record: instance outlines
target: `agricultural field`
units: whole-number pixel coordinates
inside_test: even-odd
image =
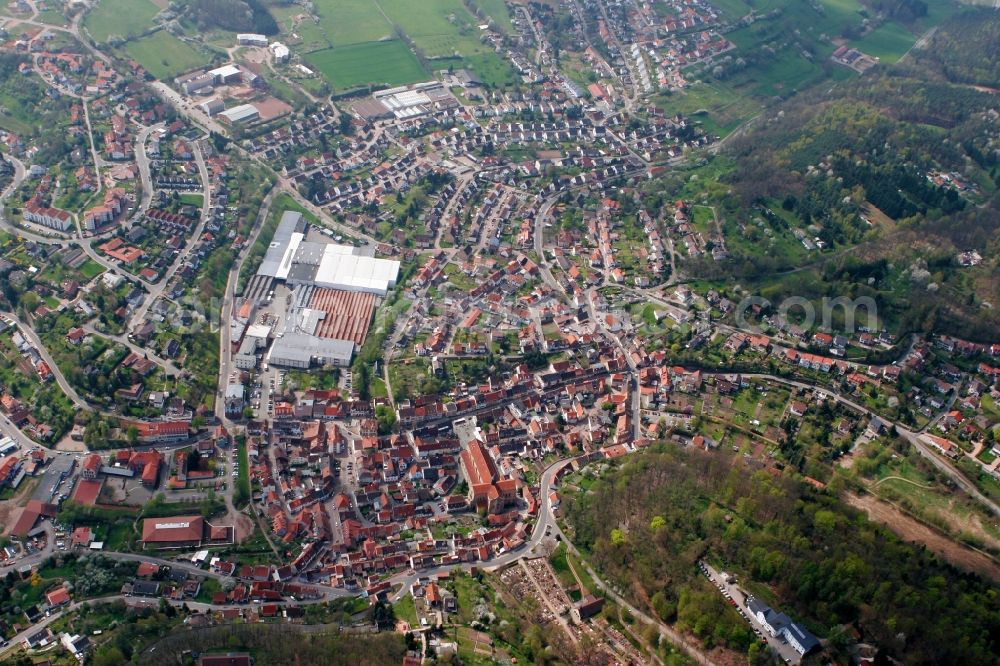
[[[886,23],[869,33],[859,40],[851,44],[868,55],[878,58],[885,63],[894,63],[913,46],[917,38],[903,26],[897,23]]]
[[[209,64],[210,56],[199,49],[162,30],[135,41],[128,42],[123,49],[128,56],[136,60],[152,75],[158,79],[167,79],[187,71]]]
[[[384,40],[393,36],[392,27],[373,0],[316,0],[312,3],[319,18],[319,27],[329,45],[335,48],[355,44]]]
[[[137,35],[153,26],[152,18],[161,10],[149,0],[99,0],[96,7],[89,13],[84,22],[84,26],[97,43],[106,42],[110,36],[115,35],[127,39],[131,36]]]
[[[404,43],[398,40],[378,42],[371,42],[344,47],[327,49],[307,54],[306,59],[310,65],[323,75],[333,87],[339,90],[347,90],[371,84],[382,84],[393,86],[416,82],[427,79],[429,75],[425,72],[416,58]]]
[[[422,12],[414,12],[410,0],[381,0],[380,4],[391,20],[413,39],[419,49],[430,59],[441,57],[468,56],[493,50],[479,42],[480,32],[477,19],[466,9],[460,0],[430,0],[426,2]]]
[[[856,0],[819,0],[814,6],[807,3],[790,3],[785,0],[765,0],[763,5],[755,3],[753,9],[760,17],[775,9],[782,10],[775,17],[760,20],[726,35],[738,48],[737,55],[746,61],[746,67],[728,74],[722,79],[735,93],[758,98],[783,97],[816,83],[826,76],[841,79],[851,76],[849,70],[831,69],[827,66],[828,57],[841,44],[855,47],[888,63],[896,62],[916,41],[925,30],[939,23],[955,11],[955,6],[947,0],[931,0],[927,15],[908,27],[891,20],[862,35],[865,8]],[[722,0],[719,4],[725,14],[732,18],[743,16],[752,9],[740,0]]]

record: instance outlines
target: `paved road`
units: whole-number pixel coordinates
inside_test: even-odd
[[[138,133],[134,149],[137,166],[139,170],[140,180],[142,187],[142,195],[135,212],[132,217],[133,222],[141,218],[148,209],[152,199],[153,187],[150,170],[150,160],[146,152],[146,144],[151,134],[164,128],[164,123],[161,122],[144,128]]]
[[[393,584],[403,586],[391,598],[394,602],[406,595],[411,586],[421,578],[430,577],[455,569],[469,570],[474,566],[487,571],[499,570],[523,558],[540,557],[546,555],[541,545],[547,540],[552,541],[558,530],[552,508],[548,498],[557,475],[565,467],[571,463],[574,458],[567,458],[553,463],[543,471],[539,484],[539,501],[540,511],[531,536],[521,548],[515,551],[503,554],[487,562],[437,566],[412,573],[406,572],[395,575],[389,579]]]
[[[91,606],[122,601],[130,606],[139,607],[158,607],[162,598],[129,597],[118,595],[102,597],[74,602],[18,633],[10,639],[8,645],[4,648],[0,648],[0,659],[8,652],[20,648],[25,639],[36,632],[43,629],[67,614],[77,610],[86,605]],[[245,609],[256,604],[244,604],[240,605],[228,604],[219,605],[188,600],[166,600],[171,605],[178,608],[184,606],[193,611],[202,613],[230,609]],[[282,600],[268,603],[279,606],[293,605],[298,606],[327,602],[331,598],[320,598],[322,599]],[[302,628],[307,632],[316,631],[315,629]],[[308,625],[313,627],[318,625]]]
[[[0,657],[3,657],[7,652],[16,650],[20,648],[27,637],[43,629],[56,621],[68,613],[77,610],[85,605],[94,605],[112,602],[123,598],[119,596],[110,596],[108,597],[99,598],[72,603],[18,633],[10,639],[8,645],[0,650]]]
[[[150,349],[136,345],[124,335],[116,335],[105,332],[99,331],[90,324],[85,324],[80,327],[88,333],[101,337],[112,340],[127,347],[133,352],[157,364],[164,371],[167,376],[179,376],[182,370],[171,361],[163,358],[150,351]]]
[[[0,314],[15,321],[22,335],[35,346],[40,356],[50,368],[57,384],[71,401],[80,409],[90,410],[90,406],[76,391],[68,382],[34,330],[19,319],[15,314],[7,312],[0,312]]]
[[[143,323],[150,308],[154,302],[158,300],[178,270],[184,263],[201,238],[210,215],[212,195],[211,183],[199,140],[191,143],[195,162],[199,170],[202,187],[201,191],[193,194],[202,194],[203,200],[200,219],[193,233],[189,236],[183,249],[176,256],[168,269],[157,283],[150,287],[149,292],[142,304],[136,309],[131,318],[130,328],[133,330]]]
[[[200,109],[186,101],[182,95],[175,91],[162,81],[153,81],[149,85],[161,98],[174,107],[177,112],[193,121],[198,125],[223,136],[228,136],[226,129],[208,116]]]
[[[215,415],[224,426],[232,433],[235,425],[225,413],[225,402],[222,398],[223,391],[235,369],[232,356],[231,322],[233,318],[236,297],[235,293],[238,283],[240,273],[252,247],[261,233],[278,189],[272,187],[263,200],[252,230],[230,269],[223,297],[219,323],[219,361],[218,392],[215,403]],[[227,520],[235,526],[238,519],[238,512],[233,502],[236,480],[232,474],[234,470],[231,461],[236,460],[234,447],[234,454],[225,456],[224,473],[227,480],[223,494],[223,498],[227,509]],[[251,510],[255,510],[251,501]]]
[[[666,640],[684,652],[697,663],[706,666],[715,666],[713,661],[706,656],[700,649],[674,628],[652,617],[626,600],[616,591],[606,584],[597,572],[592,569],[574,545],[564,535],[558,525],[554,523],[553,534],[558,535],[570,551],[574,553],[583,567],[591,576],[595,585],[620,606],[626,609],[636,618],[645,624],[654,626]],[[548,498],[547,493],[544,498],[544,502],[548,506]]]

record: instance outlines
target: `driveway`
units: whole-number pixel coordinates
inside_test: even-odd
[[[702,562],[706,575],[715,587],[719,590],[720,594],[728,595],[727,600],[731,599],[736,602],[736,607],[760,637],[764,639],[770,647],[774,649],[786,663],[798,665],[801,661],[801,656],[786,642],[780,638],[772,637],[769,633],[746,608],[747,597],[735,582],[729,583],[722,577],[720,573],[706,563]]]

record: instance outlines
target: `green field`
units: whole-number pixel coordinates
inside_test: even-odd
[[[497,28],[508,34],[514,34],[513,26],[511,22],[511,18],[504,0],[474,0],[476,4],[493,19]]]
[[[422,11],[414,12],[411,0],[380,0],[380,5],[392,21],[400,26],[404,32],[412,38],[418,47],[428,58],[472,55],[492,50],[479,42],[480,34],[476,17],[469,13],[460,0],[425,0],[422,4]]]
[[[314,0],[313,5],[320,20],[320,29],[331,46],[338,47],[381,40],[393,36],[392,27],[382,14],[373,0]]]
[[[762,105],[746,96],[741,95],[725,84],[709,80],[692,86],[682,91],[656,97],[657,104],[670,113],[679,113],[688,116],[710,134],[721,136],[726,135],[746,120],[758,114],[762,110]]]
[[[498,87],[511,85],[519,79],[510,66],[493,52],[465,57],[443,58],[430,61],[434,71],[446,70],[450,67],[456,69],[465,68],[474,72],[485,86]]]
[[[427,79],[429,75],[408,50],[403,48],[396,38],[396,27],[411,39],[421,55],[431,61],[429,68],[434,70],[465,67],[472,69],[486,85],[503,86],[513,83],[515,78],[510,66],[489,47],[480,42],[479,19],[466,9],[461,0],[423,0],[416,12],[412,0],[317,0],[313,4],[317,20],[296,20],[303,15],[300,7],[271,9],[272,13],[287,33],[294,34],[301,40],[300,51],[337,90],[348,90],[370,83],[397,85]],[[510,32],[512,28],[503,0],[483,0],[480,4],[482,10],[492,16],[500,29]]]
[[[347,90],[371,84],[400,85],[425,80],[430,77],[423,69],[417,59],[403,42],[396,40],[380,42],[370,42],[346,47],[326,49],[308,54],[305,59],[329,81],[332,86],[339,90]]]
[[[917,38],[909,30],[897,23],[886,23],[860,39],[851,44],[868,55],[879,58],[883,63],[895,63],[915,42]]]
[[[180,203],[184,205],[190,205],[200,207],[203,205],[203,197],[201,194],[193,193],[182,193],[179,198]]]
[[[129,56],[137,61],[152,75],[158,79],[167,79],[200,66],[208,65],[210,61],[209,56],[202,51],[162,30],[143,38],[126,44],[124,50]]]
[[[91,259],[89,259],[81,265],[79,269],[80,273],[87,278],[91,279],[103,273],[105,269],[99,264]]]
[[[432,61],[430,66],[435,70],[444,69],[450,66],[471,68],[487,85],[498,86],[513,83],[514,77],[508,63],[501,58],[488,46],[480,42],[479,20],[466,9],[460,0],[429,0],[424,4],[422,12],[413,12],[409,0],[380,0],[380,5],[392,21],[406,33],[425,57]]]
[[[131,35],[137,35],[153,26],[152,18],[161,10],[149,0],[99,0],[98,4],[89,14],[84,21],[84,25],[94,40],[100,43],[105,41],[113,34],[127,39]]]

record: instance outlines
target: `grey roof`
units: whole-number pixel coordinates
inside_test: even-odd
[[[271,277],[277,276],[280,265],[293,233],[305,233],[306,223],[301,214],[293,211],[286,211],[282,216],[263,260],[256,274]]]
[[[318,266],[323,256],[326,244],[313,241],[302,241],[295,252],[294,263]]]
[[[750,612],[755,615],[759,612],[764,612],[765,614],[771,610],[768,606],[760,602],[755,598],[750,598],[747,602],[747,607]]]
[[[819,643],[818,639],[805,628],[795,622],[790,622],[784,629],[784,633],[793,637],[798,644],[802,647],[804,653],[807,653],[817,646]]]
[[[273,343],[269,356],[271,363],[280,364],[286,362],[310,363],[314,358],[321,361],[338,359],[345,363],[349,362],[353,354],[355,342],[348,340],[327,339],[299,333],[287,333]]]
[[[155,595],[159,593],[159,583],[153,581],[135,580],[132,584],[132,594],[137,595]]]
[[[791,623],[791,619],[782,612],[771,609],[765,613],[765,619],[767,623],[775,632],[779,632],[784,628]]]
[[[243,398],[245,391],[243,384],[237,383],[228,384],[226,389],[225,396],[227,398]]]
[[[300,284],[311,283],[315,281],[318,270],[318,264],[298,263],[293,263],[289,271],[287,278],[287,282],[294,284]]]

